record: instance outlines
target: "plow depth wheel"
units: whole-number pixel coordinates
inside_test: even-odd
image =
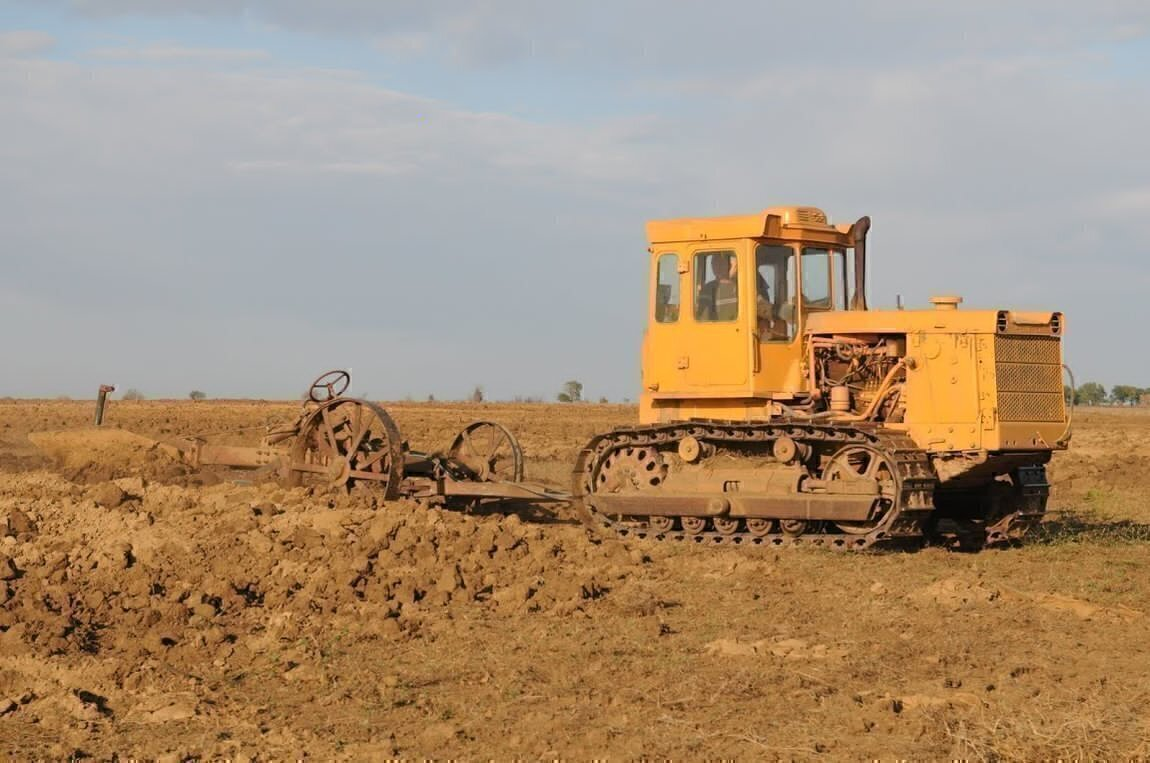
[[[381,490],[386,501],[398,498],[403,474],[403,460],[402,443],[398,428],[385,410],[369,402],[350,398],[336,398],[324,403],[301,424],[291,455],[290,463],[286,466],[288,486],[325,484],[339,486],[361,483]]]
[[[451,459],[462,464],[477,475],[480,480],[511,482],[521,482],[524,476],[523,453],[518,441],[510,431],[498,423],[487,421],[476,421],[464,428],[454,439],[448,454]]]

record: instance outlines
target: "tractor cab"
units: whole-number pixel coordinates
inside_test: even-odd
[[[823,211],[812,207],[771,208],[754,215],[653,221],[647,224],[651,259],[651,309],[644,344],[642,416],[644,421],[679,420],[686,417],[753,418],[766,414],[770,402],[793,400],[808,394],[801,337],[806,318],[814,312],[866,308],[863,281],[867,217],[852,225],[830,226]]]

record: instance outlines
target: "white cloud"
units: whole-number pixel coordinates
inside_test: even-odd
[[[621,210],[635,253],[621,269],[634,275],[642,271],[641,208],[656,183],[650,152],[621,145],[636,136],[630,121],[548,126],[503,115],[472,112],[350,78],[300,70],[119,67],[86,62],[23,61],[0,67],[0,98],[7,106],[0,128],[0,231],[5,287],[26,296],[19,322],[35,327],[26,348],[67,346],[71,328],[99,317],[115,337],[117,375],[157,394],[185,394],[162,386],[182,368],[197,372],[221,358],[249,353],[252,367],[216,363],[203,385],[261,395],[268,371],[335,347],[364,354],[351,364],[393,384],[372,386],[375,395],[464,394],[469,384],[484,383],[492,395],[550,394],[551,374],[570,374],[567,347],[583,332],[608,335],[632,298],[629,281],[606,284],[619,292],[596,317],[568,323],[587,291],[603,292],[599,273],[617,269],[619,241],[593,244],[605,209]],[[629,395],[635,356],[628,342],[604,349],[584,368],[611,367],[599,386],[614,396]],[[62,360],[46,360],[14,353],[25,384],[59,384]],[[411,368],[433,374],[447,351],[476,364],[464,381],[413,377]],[[529,347],[539,339],[539,323],[523,319],[538,314],[554,342],[496,361],[467,347]],[[0,320],[12,325],[19,302],[0,303]],[[370,334],[374,342],[347,339]]]
[[[170,62],[188,62],[221,65],[249,62],[266,61],[271,58],[267,51],[254,49],[210,48],[202,48],[173,45],[153,44],[139,47],[112,47],[98,48],[88,51],[87,56],[96,59],[112,61],[163,63]]]
[[[430,56],[460,77],[472,109],[406,91],[408,81],[380,88],[364,72],[287,69],[284,61],[204,54],[196,67],[162,66],[174,57],[156,54],[132,67],[25,60],[0,64],[0,200],[8,212],[0,221],[5,249],[30,255],[5,264],[5,282],[72,308],[120,315],[124,355],[170,366],[255,348],[262,369],[275,366],[271,356],[307,353],[291,336],[371,354],[378,378],[409,356],[429,375],[450,366],[431,362],[437,337],[449,337],[470,384],[484,383],[494,395],[548,393],[547,378],[605,379],[611,396],[633,395],[644,294],[642,222],[649,217],[746,212],[776,203],[814,203],[842,222],[866,213],[875,217],[872,302],[922,304],[931,293],[960,292],[970,305],[1065,309],[1070,317],[1072,361],[1111,382],[1150,383],[1148,361],[1116,350],[1113,327],[1150,321],[1150,304],[1130,298],[1146,279],[1140,223],[1148,204],[1150,105],[1143,80],[1109,69],[1111,48],[1143,33],[1150,9],[1142,2],[972,2],[942,6],[903,2],[764,5],[716,0],[704,14],[695,6],[631,0],[600,12],[588,6],[525,3],[237,2],[153,4],[87,0],[87,13],[208,11],[275,27],[355,38],[392,56]],[[520,83],[505,73],[535,77],[562,108],[535,121],[486,110],[483,104]],[[157,348],[132,336],[130,326],[164,314],[173,348]],[[209,314],[213,325],[258,326],[261,336],[200,335]],[[373,394],[419,394],[424,390],[373,386]],[[291,327],[280,336],[263,328],[278,321]],[[61,328],[41,345],[68,341]],[[258,390],[259,368],[244,372]]]
[[[11,31],[0,31],[0,59],[40,55],[52,49],[56,43],[56,39],[51,35],[37,30],[13,30]]]
[[[388,51],[430,56],[469,67],[503,67],[515,61],[535,60],[582,69],[624,67],[650,72],[734,71],[757,63],[902,60],[940,61],[965,52],[984,57],[1012,54],[1020,50],[1060,51],[1145,37],[1150,29],[1150,7],[1142,0],[1013,0],[967,0],[961,3],[924,3],[917,0],[824,0],[787,4],[736,0],[712,0],[706,3],[670,3],[663,0],[625,0],[596,4],[530,0],[441,0],[432,3],[407,0],[41,0],[103,17],[125,14],[159,17],[175,15],[238,17],[309,34],[379,40]]]

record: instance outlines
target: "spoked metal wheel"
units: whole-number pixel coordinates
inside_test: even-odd
[[[522,450],[516,438],[507,428],[497,423],[488,421],[476,421],[464,428],[454,439],[448,454],[451,459],[464,465],[481,480],[512,482],[522,482],[524,474],[524,462]]]
[[[286,469],[286,481],[289,486],[316,485],[348,486],[362,484],[380,489],[385,500],[392,500],[398,497],[403,474],[403,456],[401,436],[397,427],[385,410],[369,402],[350,398],[336,398],[320,405],[301,425]]]
[[[856,522],[839,521],[834,524],[842,531],[849,534],[864,535],[877,528],[886,518],[894,506],[898,491],[894,465],[884,453],[867,446],[847,446],[836,453],[823,471],[823,479],[829,482],[844,480],[858,481],[863,480],[877,482],[878,494],[870,519]]]

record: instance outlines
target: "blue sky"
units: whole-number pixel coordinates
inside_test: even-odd
[[[645,219],[739,213],[788,202],[819,205],[839,222],[872,215],[871,304],[925,305],[930,294],[957,292],[973,307],[1064,310],[1068,317],[1067,353],[1079,379],[1150,386],[1150,367],[1135,333],[1150,317],[1143,223],[1150,206],[1149,5],[1127,0],[989,2],[668,2],[556,3],[517,0],[423,3],[376,0],[0,0],[0,313],[8,359],[0,395],[85,395],[106,380],[156,396],[182,396],[195,387],[215,396],[294,396],[300,385],[328,366],[353,366],[359,392],[381,398],[463,397],[478,383],[494,397],[553,396],[567,379],[580,378],[591,396],[635,397],[645,305]]]

